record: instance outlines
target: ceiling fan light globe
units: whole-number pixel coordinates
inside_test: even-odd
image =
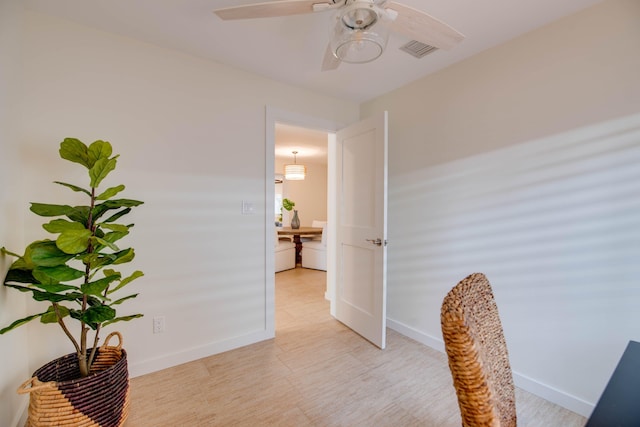
[[[387,44],[388,34],[385,27],[379,26],[366,30],[351,30],[338,23],[335,28],[333,36],[331,40],[331,48],[335,57],[344,62],[357,64],[370,62],[378,58],[383,52]]]

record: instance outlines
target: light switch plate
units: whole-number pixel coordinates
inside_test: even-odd
[[[255,212],[254,202],[246,201],[242,200],[242,214],[245,215],[253,215]]]

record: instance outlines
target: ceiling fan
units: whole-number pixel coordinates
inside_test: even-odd
[[[322,65],[322,71],[336,69],[341,62],[354,63],[364,63],[372,61],[379,57],[385,49],[389,30],[396,32],[430,47],[441,49],[451,49],[464,39],[463,35],[448,25],[421,11],[391,0],[280,0],[219,9],[213,12],[224,20],[230,20],[275,17],[326,11],[335,11],[330,24],[332,37],[326,49]]]

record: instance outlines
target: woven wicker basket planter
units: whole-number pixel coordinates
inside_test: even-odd
[[[126,351],[122,348],[122,336],[116,332],[107,337],[103,346],[98,349],[90,374],[83,378],[78,378],[79,369],[76,354],[72,353],[52,361],[35,371],[32,378],[20,386],[17,393],[22,394],[31,393],[26,427],[57,426],[66,426],[83,427],[87,426],[114,427],[123,425],[128,415],[129,399],[129,386]],[[120,343],[116,346],[108,346],[109,340],[114,335],[118,336]]]

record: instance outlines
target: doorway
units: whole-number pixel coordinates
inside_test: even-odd
[[[386,111],[337,130],[335,124],[319,124],[317,120],[267,107],[266,122],[266,204],[266,275],[266,317],[267,331],[275,335],[274,313],[275,307],[275,285],[273,240],[278,235],[274,231],[275,216],[268,213],[273,212],[275,164],[275,136],[277,123],[285,123],[329,132],[327,146],[327,222],[332,225],[328,228],[326,250],[327,264],[326,295],[330,302],[330,314],[338,320],[380,348],[385,349],[386,323],[386,256],[387,166],[388,120]]]
[[[301,227],[313,226],[312,221],[327,221],[327,175],[328,171],[327,160],[328,133],[326,131],[297,126],[286,123],[278,122],[275,125],[275,194],[274,213],[276,217],[276,223],[282,216],[282,226],[289,226],[293,215],[293,210],[297,210]],[[303,180],[292,180],[285,178],[284,169],[286,165],[295,164],[303,168],[307,172]],[[282,199],[287,199],[296,205],[290,210],[283,208]]]
[[[335,131],[340,128],[342,124],[278,109],[266,106],[266,138],[265,147],[266,161],[265,170],[266,174],[265,203],[265,214],[266,270],[265,279],[266,301],[265,320],[267,333],[275,337],[275,286],[274,255],[273,250],[275,235],[273,228],[277,218],[274,206],[276,194],[275,190],[274,179],[276,172],[275,167],[276,127],[278,123],[323,133],[327,135],[328,142],[326,146],[327,154],[326,181],[326,221],[331,222],[334,209],[331,192],[333,175],[335,175],[332,162],[332,150],[336,150],[331,141],[335,142]],[[331,300],[333,284],[335,279],[330,263],[327,267],[325,293],[325,298]],[[327,250],[328,261],[332,259],[332,250],[328,245]],[[287,219],[283,216],[283,222],[287,225]],[[310,226],[313,218],[307,218]],[[285,180],[282,185],[287,185]]]

